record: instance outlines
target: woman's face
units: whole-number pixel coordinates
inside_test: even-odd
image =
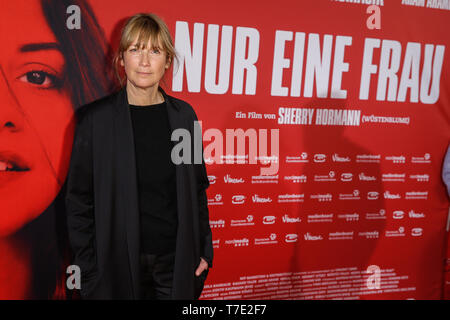
[[[0,221],[0,237],[6,236],[16,231],[24,225],[34,219],[50,205],[58,193],[67,173],[73,136],[73,110],[69,94],[63,87],[65,59],[51,30],[45,21],[39,1],[18,0],[16,1],[5,1],[0,12],[0,40],[3,45],[0,51]]]
[[[124,68],[127,77],[127,81],[136,87],[146,89],[154,86],[158,87],[160,81],[164,74],[166,69],[170,67],[170,61],[166,58],[167,54],[163,49],[157,49],[162,47],[159,44],[158,48],[154,48],[150,39],[149,41],[144,49],[140,49],[136,46],[137,42],[136,38],[127,50],[123,54],[123,58],[120,62]]]

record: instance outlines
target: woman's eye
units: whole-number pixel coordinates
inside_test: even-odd
[[[60,84],[56,76],[50,74],[44,71],[34,71],[34,70],[26,73],[18,79],[22,80],[21,81],[30,83],[34,85],[39,86],[46,88],[51,88],[56,87]]]

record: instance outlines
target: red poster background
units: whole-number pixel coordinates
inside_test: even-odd
[[[449,202],[441,177],[442,161],[450,140],[449,45],[448,29],[450,12],[446,10],[402,5],[400,1],[386,1],[380,6],[381,28],[370,30],[366,24],[370,14],[366,13],[367,5],[324,0],[263,2],[259,1],[179,1],[163,2],[104,0],[90,0],[92,9],[112,49],[117,47],[120,28],[127,17],[139,12],[154,12],[165,20],[175,39],[176,21],[188,22],[192,44],[194,23],[204,24],[203,55],[200,92],[189,92],[184,74],[183,91],[172,91],[172,74],[167,74],[164,87],[168,93],[187,101],[193,106],[202,124],[203,132],[216,127],[225,135],[226,129],[279,129],[279,168],[276,181],[269,183],[252,183],[252,177],[259,176],[260,164],[209,164],[207,168],[211,183],[208,193],[210,218],[215,248],[214,266],[210,271],[202,297],[206,299],[319,299],[327,298],[384,299],[440,299],[449,294],[448,261],[448,233],[446,229]],[[271,96],[271,87],[276,30],[319,34],[321,46],[325,35],[352,37],[352,44],[346,48],[344,61],[349,63],[349,71],[343,74],[341,87],[347,91],[347,99],[319,98],[314,88],[312,98]],[[376,101],[377,74],[371,77],[369,100],[359,100],[365,38],[395,40],[401,44],[401,71],[407,42],[421,43],[421,70],[425,44],[445,45],[439,90],[439,98],[435,104],[411,103],[407,94],[406,102]],[[237,27],[255,28],[259,34],[259,55],[255,65],[257,69],[256,92],[250,95],[232,93],[233,72],[231,67],[229,90],[223,94],[209,94],[204,88],[206,45],[209,24],[233,27],[232,67]],[[277,123],[279,107],[321,109],[356,109],[366,116],[409,117],[409,124],[363,122],[357,126],[283,125]],[[366,270],[372,264],[381,269],[381,286],[376,289],[368,288]],[[276,114],[276,119],[243,119],[236,116],[238,112],[245,113]],[[280,195],[303,195],[303,202],[279,202]],[[357,162],[358,155],[380,155],[378,163]],[[294,40],[285,44],[284,57],[293,61]],[[352,233],[352,239],[330,240],[330,233]],[[287,67],[283,73],[283,86],[290,87],[292,69]],[[406,199],[407,192],[427,192],[426,199]],[[26,13],[34,8],[24,2],[10,2]],[[389,174],[404,175],[403,181],[387,181],[382,178]],[[309,162],[288,162],[289,157],[300,157],[305,152]],[[310,196],[332,194],[332,201],[318,201]],[[380,64],[380,49],[374,49],[373,64]],[[325,154],[326,162],[314,162],[315,154]],[[239,205],[232,202],[235,196],[244,196],[245,201]],[[352,173],[352,181],[342,181],[342,173]],[[367,199],[367,192],[379,192],[376,200]],[[375,177],[376,181],[361,181],[361,175]],[[226,177],[245,180],[237,184],[230,183]],[[296,181],[292,176],[306,176],[307,182]],[[327,176],[331,181],[315,181],[316,176]],[[390,199],[385,193],[401,195],[401,199]],[[427,182],[410,176],[428,175]],[[347,162],[335,161],[337,155],[351,160]],[[287,218],[301,218],[297,223],[285,222]],[[360,196],[355,200],[345,200],[345,195]],[[266,217],[275,217],[275,223],[267,224]],[[270,198],[271,202],[257,202],[258,198]],[[58,167],[64,176],[64,159]],[[27,28],[34,28],[34,20],[29,20]],[[295,241],[289,242],[288,235],[296,235]],[[322,240],[310,240],[319,235]],[[203,141],[205,147],[211,142]]]

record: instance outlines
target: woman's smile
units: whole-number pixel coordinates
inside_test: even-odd
[[[21,178],[25,173],[30,170],[29,166],[19,155],[9,152],[3,151],[5,152],[0,152],[0,188],[3,186],[7,187],[7,183],[13,180]]]
[[[27,171],[30,169],[28,165],[22,157],[14,153],[6,151],[0,151],[0,171]]]

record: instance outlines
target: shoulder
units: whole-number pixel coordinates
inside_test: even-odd
[[[82,106],[77,109],[76,112],[78,118],[83,118],[88,116],[92,114],[108,108],[111,108],[113,103],[116,101],[117,96],[120,92],[120,90],[118,90],[108,95],[93,101]]]
[[[194,118],[196,120],[197,120],[197,116],[195,111],[191,104],[186,101],[175,97],[170,95],[167,95],[168,99],[169,97],[170,102],[176,105],[181,113],[186,116]]]

